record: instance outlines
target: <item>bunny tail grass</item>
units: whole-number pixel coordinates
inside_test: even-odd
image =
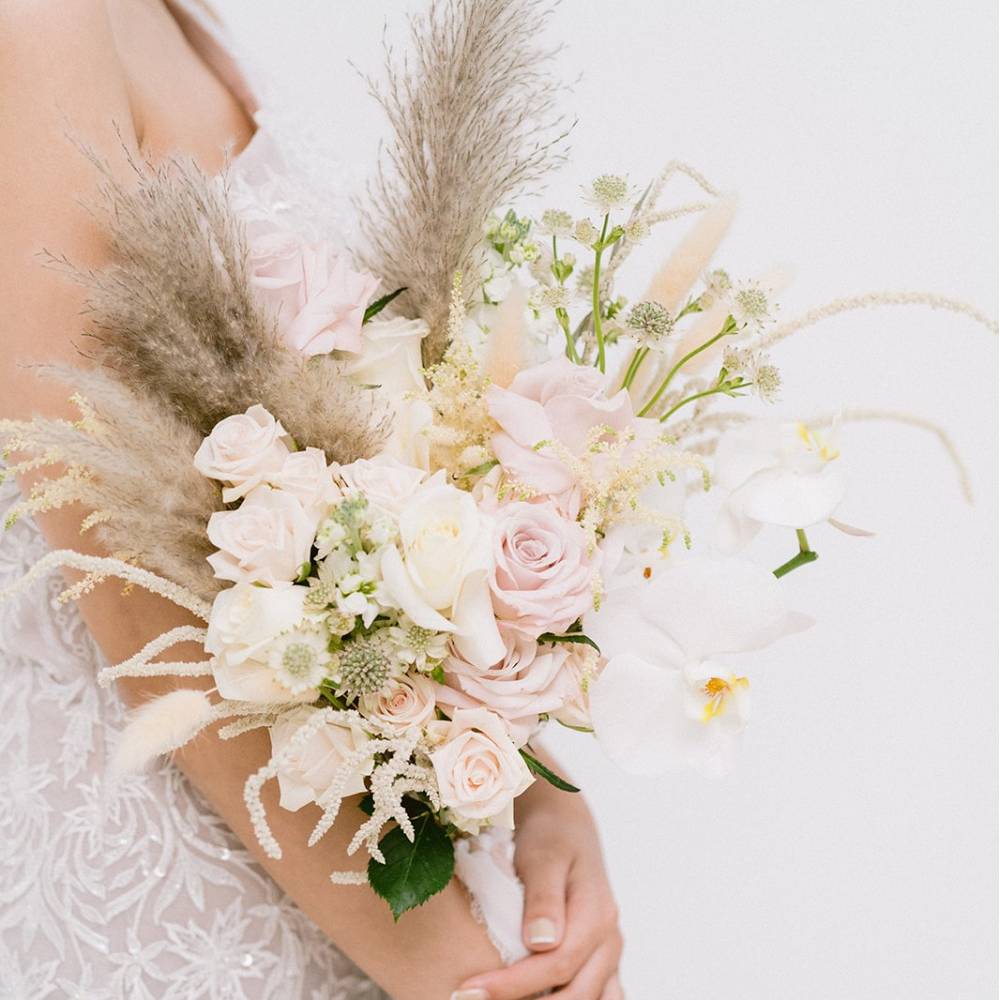
[[[412,62],[398,69],[387,44],[384,83],[368,79],[369,90],[386,113],[392,132],[384,158],[361,206],[362,229],[370,245],[364,262],[389,288],[408,287],[400,307],[427,320],[432,330],[423,343],[426,364],[439,362],[447,347],[446,325],[453,275],[465,268],[489,212],[536,183],[565,155],[563,141],[569,129],[555,108],[560,85],[548,74],[546,65],[553,53],[537,45],[554,5],[546,0],[432,0],[426,13],[411,18]]]
[[[191,689],[179,689],[145,704],[132,712],[128,723],[123,731],[112,761],[112,772],[118,775],[139,772],[158,756],[174,751],[187,743],[215,718],[213,706],[205,692]]]

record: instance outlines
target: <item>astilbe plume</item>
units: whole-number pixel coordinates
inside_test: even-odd
[[[552,53],[536,44],[554,5],[544,0],[433,0],[426,14],[411,18],[412,59],[397,67],[387,44],[384,84],[368,79],[369,89],[387,115],[393,134],[361,210],[363,231],[369,243],[364,262],[389,288],[408,287],[404,309],[427,320],[432,330],[424,342],[425,363],[440,361],[447,346],[446,322],[453,275],[464,268],[479,241],[487,213],[540,180],[564,154],[562,142],[568,132],[554,102],[560,86],[546,71]]]
[[[137,396],[154,400],[203,436],[220,420],[260,402],[277,416],[299,444],[322,448],[332,460],[347,462],[376,453],[384,438],[386,419],[372,392],[351,384],[331,358],[308,360],[281,344],[274,319],[258,306],[248,277],[246,232],[228,205],[225,181],[205,175],[191,160],[172,158],[158,166],[133,162],[134,176],[128,185],[113,176],[101,160],[84,150],[100,172],[112,263],[100,272],[82,272],[64,259],[57,261],[88,289],[93,359],[111,369]]]
[[[5,453],[18,458],[7,466],[6,475],[62,466],[55,476],[41,480],[8,514],[8,520],[78,502],[90,511],[83,526],[93,528],[105,550],[122,555],[183,586],[203,599],[211,599],[220,587],[206,559],[213,549],[204,530],[211,514],[222,507],[220,490],[193,468],[192,459],[202,437],[156,400],[133,392],[105,372],[47,366],[40,373],[64,381],[75,394],[83,416],[77,421],[37,417],[29,421],[0,421],[0,439]]]

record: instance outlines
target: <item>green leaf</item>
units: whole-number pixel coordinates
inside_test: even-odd
[[[374,812],[374,803],[372,794],[367,794],[359,801],[358,805],[359,809],[366,815],[370,817]]]
[[[468,478],[484,475],[499,464],[497,460],[490,460],[466,471],[463,475]]]
[[[543,778],[558,789],[576,794],[580,789],[561,778],[547,767],[540,761],[522,748],[520,753],[530,771]]]
[[[386,295],[381,297],[372,303],[366,308],[363,319],[363,324],[368,322],[384,309],[398,296],[408,289],[404,286]]]
[[[386,859],[384,864],[371,860],[368,866],[368,880],[373,890],[389,904],[395,921],[406,911],[421,905],[448,885],[454,873],[454,848],[451,840],[424,803],[407,799],[405,805],[414,827],[414,840],[410,842],[399,826],[392,829],[378,844]]]
[[[445,684],[446,678],[444,669],[441,664],[436,664],[430,672],[430,675],[435,682],[442,685]]]
[[[572,633],[560,635],[552,633],[544,633],[538,637],[538,643],[562,643],[583,644],[589,646],[600,654],[600,649],[594,640],[582,633]]]

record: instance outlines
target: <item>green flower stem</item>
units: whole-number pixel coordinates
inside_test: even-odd
[[[719,333],[689,352],[678,361],[668,373],[652,397],[639,412],[638,416],[644,416],[654,407],[668,387],[670,383],[679,370],[690,360],[726,336],[735,332],[736,328],[732,317],[728,317]]]
[[[595,337],[597,346],[597,355],[595,364],[601,372],[605,372],[606,366],[604,338],[601,321],[600,296],[600,275],[601,263],[609,222],[610,214],[606,214],[604,218],[601,232],[595,252],[592,305]]]
[[[566,339],[566,357],[574,363],[580,364],[581,360],[576,349],[576,345],[570,329],[568,312],[562,308],[555,309],[557,319]]]
[[[631,385],[647,355],[648,355],[650,348],[646,347],[639,347],[635,351],[629,365],[622,382],[621,388],[628,389]]]
[[[780,578],[801,566],[814,562],[819,558],[818,553],[810,549],[804,529],[796,529],[799,546],[799,552],[793,557],[773,571],[774,577]]]
[[[681,400],[659,418],[660,422],[664,422],[682,407],[701,398],[721,393],[728,395],[733,395],[733,390],[750,387],[751,383],[740,382],[736,383],[725,381],[706,390],[691,395]],[[638,415],[642,416],[647,410],[643,409]]]

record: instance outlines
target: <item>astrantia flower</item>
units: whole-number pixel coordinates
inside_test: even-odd
[[[575,239],[581,243],[588,245],[592,244],[597,238],[599,234],[598,230],[589,219],[581,219],[575,224],[573,234]]]
[[[803,529],[830,519],[841,502],[846,491],[846,482],[833,436],[829,437],[800,423],[755,421],[731,429],[720,438],[715,458],[715,482],[730,493],[719,515],[717,541],[722,551],[733,551],[751,540],[765,523]]]
[[[754,282],[746,282],[736,287],[730,294],[733,316],[739,325],[745,325],[758,330],[763,328],[772,318],[772,306],[764,289],[758,284]]]
[[[317,688],[326,676],[331,657],[327,647],[327,637],[326,632],[317,629],[306,631],[296,630],[282,635],[269,646],[268,653],[268,662],[278,682],[293,694],[300,694],[311,688]]]
[[[616,208],[624,206],[630,201],[631,195],[630,189],[626,178],[619,175],[605,174],[596,178],[589,187],[584,189],[586,200],[605,214]]]
[[[448,651],[449,634],[421,627],[403,615],[397,624],[386,629],[384,634],[393,647],[395,656],[403,666],[421,671],[430,670],[443,661]]]
[[[653,579],[608,592],[600,611],[586,616],[584,631],[598,643],[609,662],[589,685],[590,710],[595,734],[609,755],[625,770],[640,774],[655,774],[687,763],[709,773],[723,771],[749,716],[749,680],[725,657],[763,648],[782,636],[808,626],[809,620],[788,612],[780,585],[771,572],[744,560],[693,558],[672,563]]]
[[[672,332],[674,325],[673,317],[663,306],[655,302],[644,301],[637,304],[630,311],[627,320],[627,325],[636,335],[638,340],[645,346],[650,346],[658,344]]]
[[[721,269],[716,269],[707,273],[704,277],[705,288],[700,297],[700,302],[703,308],[708,309],[728,293],[732,288],[732,281],[728,273]]]
[[[550,209],[545,211],[541,218],[540,230],[545,234],[558,237],[567,237],[572,234],[574,222],[572,217],[567,211]]]

